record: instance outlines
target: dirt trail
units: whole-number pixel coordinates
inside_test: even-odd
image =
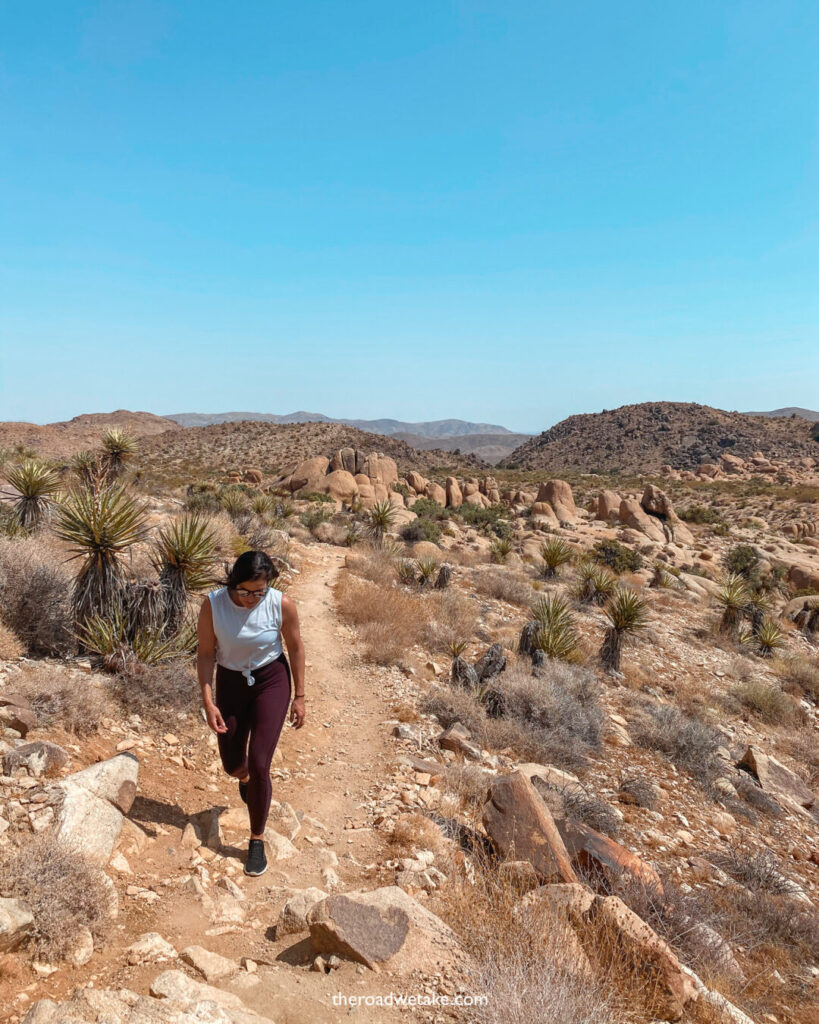
[[[270,863],[267,873],[255,879],[242,874],[248,832],[225,832],[217,850],[185,848],[181,833],[188,820],[218,806],[232,809],[228,818],[246,827],[236,785],[220,770],[212,739],[206,750],[189,750],[188,765],[180,767],[160,747],[134,750],[140,758],[139,796],[129,817],[138,825],[119,845],[132,871],[117,878],[121,910],[112,940],[83,968],[62,969],[28,987],[28,998],[65,999],[77,985],[92,982],[97,988],[128,988],[144,994],[161,970],[185,968],[179,961],[129,965],[126,951],[140,934],[156,931],[179,951],[196,944],[240,964],[247,957],[259,966],[253,974],[241,968],[232,978],[213,983],[241,996],[248,1006],[279,1024],[340,1021],[355,1012],[368,1021],[407,1020],[405,1010],[334,1005],[332,997],[418,991],[409,982],[347,962],[327,975],[308,969],[312,958],[303,933],[275,940],[273,927],[289,890],[314,886],[328,890],[322,869],[330,865],[339,877],[337,892],[392,883],[392,872],[373,863],[388,856],[381,835],[367,826],[363,806],[390,774],[395,757],[385,720],[391,716],[389,689],[361,663],[351,632],[337,621],[332,588],[344,563],[344,552],[327,545],[304,547],[296,581],[290,591],[297,604],[306,651],[307,720],[301,731],[285,725],[273,765],[274,801],[287,801],[302,818],[294,857]],[[213,904],[228,899],[231,881],[242,890],[243,922],[214,917]],[[119,736],[110,738],[104,756],[111,756]],[[191,889],[201,882],[207,895],[202,899]],[[22,1015],[28,1003],[17,1002],[13,1011]]]

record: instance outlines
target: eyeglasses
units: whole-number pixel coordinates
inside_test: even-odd
[[[235,594],[240,597],[259,598],[264,596],[271,587],[268,585],[260,590],[249,590],[240,587],[232,588]]]

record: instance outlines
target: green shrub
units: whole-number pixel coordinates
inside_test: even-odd
[[[439,521],[426,518],[419,518],[404,525],[401,529],[401,538],[408,542],[427,541],[437,544],[440,539],[442,532],[442,527]]]
[[[303,500],[318,503],[328,503],[335,504],[334,499],[328,494],[317,492],[309,492],[299,496]]]
[[[723,560],[725,566],[728,571],[743,576],[754,588],[759,583],[759,568],[760,554],[755,546],[746,544],[738,544],[730,548],[726,553]]]
[[[700,505],[694,505],[689,508],[678,511],[679,518],[685,522],[710,525],[716,534],[722,536],[727,535],[729,531],[729,526],[719,511],[711,507]]]
[[[480,506],[470,505],[462,505],[458,512],[463,522],[474,527],[487,534],[492,534],[503,539],[509,539],[512,535],[512,528],[508,518],[510,512],[503,504],[494,504],[485,508]]]
[[[328,521],[331,517],[331,512],[324,503],[317,503],[314,507],[303,512],[299,517],[301,524],[306,528],[311,531],[320,524]]]
[[[450,510],[446,509],[433,499],[422,496],[415,501],[412,506],[412,510],[420,518],[424,518],[432,520],[444,520],[449,518],[451,514]]]
[[[643,558],[638,552],[615,540],[600,540],[594,545],[593,554],[594,558],[611,569],[618,574],[637,571],[643,566]]]

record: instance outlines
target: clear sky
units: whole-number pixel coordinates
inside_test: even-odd
[[[0,8],[0,418],[45,422],[123,407],[157,412],[308,409],[333,416],[477,419],[535,433],[567,415],[647,400],[691,400],[735,410],[819,405],[819,5],[813,0],[634,2],[302,0],[4,0]]]

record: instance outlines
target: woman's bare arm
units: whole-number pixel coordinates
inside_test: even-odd
[[[304,698],[305,654],[303,642],[301,638],[297,608],[293,600],[286,595],[282,596],[282,635],[287,648],[287,652],[293,678],[294,696],[290,718],[296,728],[300,728],[303,724],[305,715]]]
[[[206,596],[201,606],[197,626],[198,643],[197,654],[197,673],[208,724],[215,732],[226,732],[226,727],[221,715],[213,700],[212,685],[215,660],[216,639],[213,627],[212,612],[209,600]]]

